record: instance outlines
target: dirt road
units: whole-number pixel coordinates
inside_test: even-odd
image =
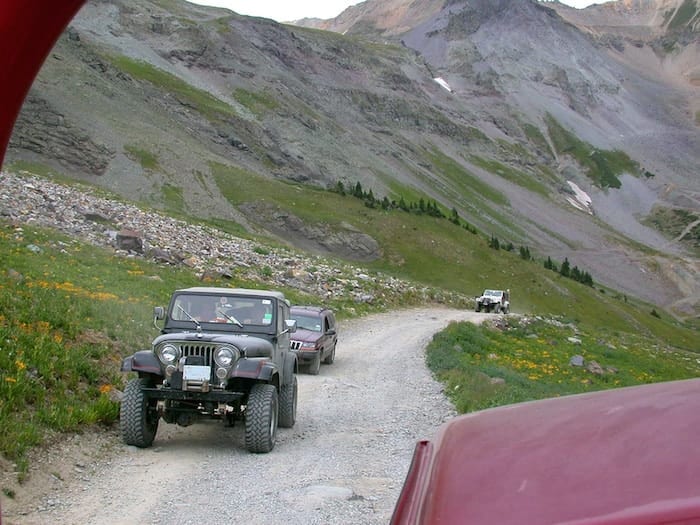
[[[219,421],[183,428],[162,423],[153,447],[144,450],[122,445],[114,431],[102,436],[83,436],[57,447],[47,461],[54,465],[43,465],[44,485],[28,487],[33,499],[18,492],[16,500],[3,499],[4,524],[193,524],[198,523],[255,524],[388,524],[418,439],[432,436],[438,426],[455,412],[424,365],[424,350],[433,335],[453,320],[481,321],[489,314],[439,309],[421,309],[380,314],[341,324],[335,364],[322,366],[319,376],[299,375],[298,421],[293,429],[279,429],[277,446],[270,454],[252,455],[244,449],[243,425],[226,429]]]

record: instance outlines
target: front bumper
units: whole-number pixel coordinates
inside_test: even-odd
[[[316,350],[298,350],[294,351],[297,356],[297,360],[300,362],[304,362],[313,361],[320,352],[317,348]]]
[[[183,401],[188,400],[207,402],[213,402],[229,404],[234,403],[244,397],[245,393],[220,390],[210,390],[206,392],[202,392],[186,390],[180,390],[169,387],[164,387],[160,388],[145,388],[141,390],[149,400],[176,400]]]

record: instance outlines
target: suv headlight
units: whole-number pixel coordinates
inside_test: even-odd
[[[302,342],[301,347],[303,349],[310,349],[312,350],[316,348],[316,343],[314,342]]]
[[[162,363],[167,365],[176,363],[180,357],[180,350],[175,346],[171,344],[167,344],[157,348],[156,353],[159,359]]]
[[[217,365],[221,367],[227,368],[231,366],[237,360],[239,356],[239,352],[235,348],[228,346],[222,346],[217,349],[214,353],[214,360]]]

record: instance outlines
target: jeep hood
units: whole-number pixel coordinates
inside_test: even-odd
[[[195,345],[220,344],[229,344],[234,346],[242,351],[248,356],[272,355],[273,347],[272,343],[265,339],[245,334],[226,334],[202,332],[180,332],[161,335],[153,341],[153,346],[167,342],[185,342]]]

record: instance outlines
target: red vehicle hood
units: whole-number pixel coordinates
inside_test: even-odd
[[[700,379],[618,389],[507,406],[457,417],[441,427],[434,440],[419,442],[403,491],[395,509],[392,524],[429,524],[444,523],[518,525],[565,523],[596,524],[700,523]]]
[[[291,339],[298,341],[307,342],[315,342],[321,338],[322,334],[318,332],[298,328],[291,336]]]
[[[25,97],[36,75],[49,52],[53,47],[58,37],[86,0],[56,0],[48,3],[44,0],[1,0],[0,7],[0,70],[4,72],[1,89],[3,100],[0,106],[0,166],[3,161],[7,146],[15,121]]]

